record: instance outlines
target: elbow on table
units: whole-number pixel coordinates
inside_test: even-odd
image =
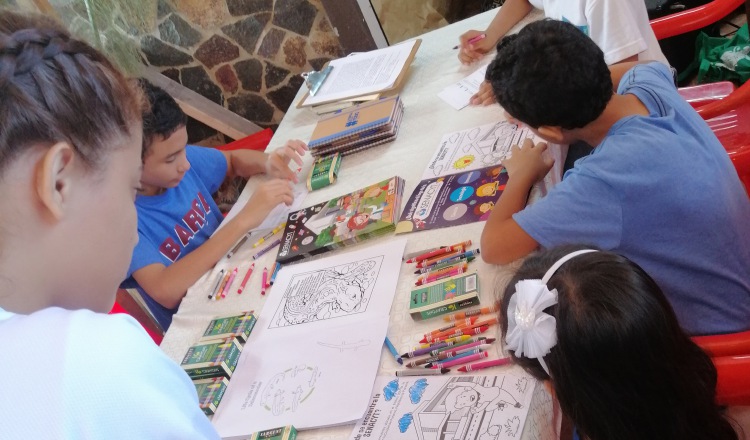
[[[516,257],[512,256],[508,249],[506,249],[501,238],[497,236],[498,234],[491,232],[486,227],[482,234],[480,241],[481,256],[484,262],[489,264],[502,265],[507,264],[515,260]]]

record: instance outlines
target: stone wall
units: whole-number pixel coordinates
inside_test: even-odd
[[[299,74],[313,69],[317,70],[329,60],[343,55],[339,41],[319,0],[154,0],[153,18],[147,20],[146,31],[120,25],[113,18],[113,24],[136,43],[144,62],[159,69],[163,74],[253,122],[263,127],[275,128],[283,117],[303,81]],[[191,143],[214,135],[215,131],[195,121],[188,126]],[[55,4],[65,20],[82,20],[87,15],[74,3],[62,8]]]

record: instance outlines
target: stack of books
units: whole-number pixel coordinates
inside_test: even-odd
[[[396,176],[351,193],[333,199],[289,214],[277,259],[279,263],[284,264],[364,240],[389,233],[395,230],[403,194],[404,180]]]
[[[394,140],[398,133],[403,114],[403,105],[401,99],[398,95],[358,105],[335,113],[320,120],[317,124],[308,145],[312,155],[316,157],[329,155],[338,152],[343,156],[374,147]]]

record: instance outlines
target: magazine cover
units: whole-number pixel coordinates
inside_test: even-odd
[[[499,196],[508,180],[507,173],[501,164],[462,173],[422,180],[417,186],[406,205],[396,228],[396,234],[422,230],[435,229],[459,225],[486,220]]]
[[[289,214],[277,259],[282,264],[320,253],[369,238],[392,232],[395,228],[405,181],[399,177],[394,177],[362,189]]]

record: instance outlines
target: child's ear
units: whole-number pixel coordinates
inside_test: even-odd
[[[537,130],[540,136],[549,141],[553,143],[560,144],[565,144],[565,136],[561,127],[557,126],[540,126]]]
[[[71,190],[75,155],[73,148],[67,142],[60,142],[49,148],[36,165],[36,190],[43,208],[52,219],[59,220],[63,218],[66,204],[70,195]]]

